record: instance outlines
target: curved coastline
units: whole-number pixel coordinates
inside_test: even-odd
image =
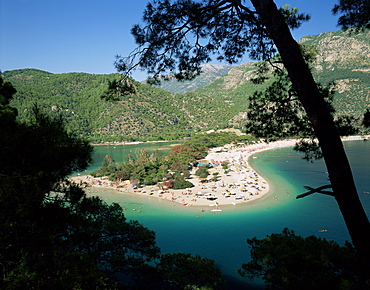
[[[251,145],[224,145],[226,146],[211,149],[205,159],[214,166],[209,170],[211,177],[213,173],[218,172],[218,181],[204,183],[195,176],[193,171],[190,179],[187,179],[194,184],[193,188],[176,190],[170,189],[163,190],[157,186],[147,186],[140,188],[134,188],[127,182],[114,182],[110,181],[106,178],[94,178],[89,175],[80,175],[71,177],[70,180],[81,185],[96,188],[108,188],[123,193],[132,193],[137,195],[155,197],[188,206],[206,207],[211,206],[214,211],[221,210],[217,206],[228,205],[236,205],[249,202],[254,201],[270,193],[270,186],[266,180],[255,171],[249,164],[249,158],[253,158],[253,155],[260,152],[274,149],[294,146],[297,140],[295,139],[289,139],[285,140],[268,143],[258,143]],[[369,136],[350,136],[342,140],[363,140],[369,138]],[[228,173],[225,173],[220,164],[225,161],[229,163],[229,168]]]

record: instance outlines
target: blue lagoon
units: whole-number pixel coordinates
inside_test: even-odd
[[[349,238],[343,219],[333,198],[318,194],[297,200],[296,196],[305,191],[303,185],[318,186],[328,184],[326,169],[322,160],[312,163],[301,160],[302,156],[290,147],[257,153],[249,161],[250,165],[270,183],[270,193],[255,201],[243,204],[224,206],[222,212],[200,211],[200,207],[186,207],[170,201],[151,197],[117,192],[113,190],[91,188],[92,194],[97,194],[109,202],[118,202],[125,210],[126,218],[137,220],[145,226],[157,233],[157,243],[163,253],[174,252],[182,252],[196,254],[213,259],[225,275],[230,289],[243,289],[247,286],[257,289],[262,287],[260,281],[249,281],[239,277],[236,271],[242,264],[250,259],[249,250],[246,239],[254,237],[261,238],[272,233],[280,233],[285,227],[294,230],[296,234],[304,236],[314,235],[344,244]],[[359,195],[367,214],[370,215],[370,142],[358,141],[346,141],[344,143],[353,171]],[[120,160],[117,155],[116,161],[124,160],[124,155]],[[160,143],[161,148],[165,145]]]

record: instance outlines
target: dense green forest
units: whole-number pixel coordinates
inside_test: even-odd
[[[197,132],[213,129],[220,129],[228,127],[228,122],[236,113],[236,109],[211,97],[197,93],[189,93],[182,95],[176,95],[148,85],[133,81],[136,87],[136,94],[126,96],[118,102],[109,102],[101,99],[108,87],[108,82],[119,78],[119,74],[103,75],[96,75],[80,73],[53,74],[33,69],[23,69],[3,72],[4,79],[13,83],[18,89],[11,106],[18,108],[20,120],[24,120],[28,118],[31,107],[36,103],[50,114],[62,114],[68,125],[68,131],[73,133],[77,136],[87,137],[94,142],[111,141],[123,141],[170,140],[191,136]]]

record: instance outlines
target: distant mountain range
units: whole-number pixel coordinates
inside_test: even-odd
[[[242,129],[245,120],[248,98],[254,91],[263,89],[266,85],[254,85],[250,81],[256,70],[255,63],[246,63],[238,66],[218,65],[202,65],[203,73],[193,81],[181,82],[165,82],[158,88],[134,81],[138,94],[125,97],[119,102],[107,102],[99,99],[107,88],[107,82],[119,78],[120,74],[101,75],[78,73],[55,74],[33,69],[6,71],[3,74],[4,79],[13,83],[18,91],[12,104],[19,109],[20,119],[25,119],[35,101],[51,114],[62,113],[66,120],[68,129],[77,135],[88,137],[97,142],[108,140],[144,140],[175,139],[190,136],[197,132],[235,127]],[[314,45],[319,52],[317,60],[313,65],[313,72],[317,81],[324,83],[335,81],[336,85],[335,106],[339,113],[361,116],[366,108],[370,108],[370,32],[354,33],[337,31],[303,37],[299,43]]]
[[[183,81],[179,82],[173,78],[167,81],[163,81],[160,85],[156,87],[168,91],[172,93],[183,94],[188,92],[192,92],[214,81],[219,77],[228,73],[233,67],[232,65],[218,65],[204,64],[206,65],[201,65],[202,73],[195,79],[191,81]],[[144,84],[147,81],[143,81]]]

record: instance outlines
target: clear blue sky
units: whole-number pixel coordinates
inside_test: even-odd
[[[35,68],[54,73],[81,72],[104,74],[116,72],[113,64],[115,55],[126,56],[136,47],[129,30],[133,25],[140,22],[147,0],[0,0],[0,70],[3,71],[24,68]],[[337,17],[331,15],[331,9],[337,0],[276,0],[277,5],[281,6],[287,3],[294,7],[299,7],[301,12],[309,13],[312,18],[299,29],[293,32],[294,36],[297,40],[303,36],[338,30],[336,25]],[[136,79],[141,80],[145,78],[146,74],[138,72],[133,75]],[[247,57],[242,62],[250,61]]]

